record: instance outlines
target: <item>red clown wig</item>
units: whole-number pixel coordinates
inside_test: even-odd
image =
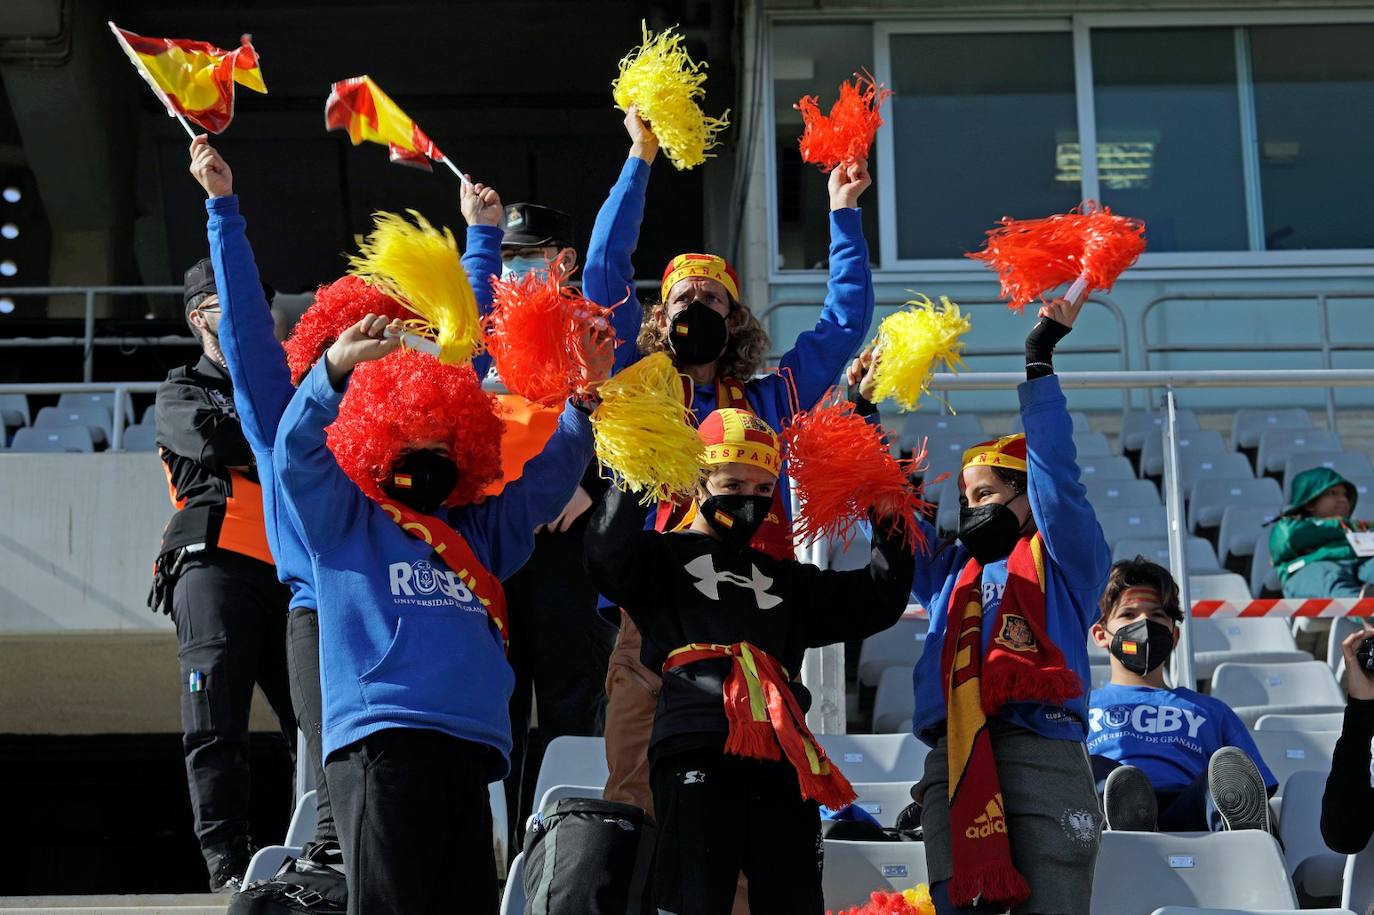
[[[327,442],[340,468],[369,496],[380,501],[384,496],[380,486],[401,454],[416,444],[437,442],[446,445],[459,470],[459,482],[444,504],[451,507],[477,502],[485,488],[501,476],[500,447],[505,422],[496,413],[496,398],[484,392],[470,364],[447,366],[429,356],[403,348],[379,360],[362,363],[354,371],[335,422],[327,430]]]
[[[297,385],[341,333],[370,313],[404,320],[414,316],[398,302],[356,276],[346,275],[332,283],[319,287],[313,303],[304,313],[284,344],[293,385]]]

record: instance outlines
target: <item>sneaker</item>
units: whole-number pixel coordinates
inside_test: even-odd
[[[1103,803],[1107,829],[1111,831],[1128,831],[1151,832],[1157,831],[1157,799],[1153,787],[1145,774],[1135,766],[1123,765],[1110,772],[1104,786]]]
[[[238,892],[243,888],[243,879],[256,849],[249,840],[243,839],[228,844],[206,854],[210,875],[209,885],[211,893],[228,895]]]
[[[1244,751],[1234,747],[1225,747],[1213,753],[1208,766],[1208,786],[1212,802],[1221,818],[1222,823],[1227,830],[1257,829],[1266,831],[1270,829],[1269,808],[1265,783],[1256,765]]]

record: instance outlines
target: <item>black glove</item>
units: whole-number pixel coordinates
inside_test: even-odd
[[[1054,373],[1052,358],[1055,345],[1071,331],[1071,327],[1062,324],[1050,318],[1040,318],[1025,340],[1026,374],[1028,381]]]

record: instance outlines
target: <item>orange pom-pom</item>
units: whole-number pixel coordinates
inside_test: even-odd
[[[504,383],[512,391],[534,402],[551,405],[568,398],[584,382],[586,363],[583,341],[592,325],[609,328],[611,309],[592,302],[564,282],[574,270],[562,256],[551,264],[546,277],[532,271],[520,277],[493,279],[493,308],[485,322],[486,346]]]
[[[1065,283],[1082,280],[1082,295],[1092,290],[1109,291],[1118,276],[1134,263],[1145,249],[1145,224],[1137,219],[1115,215],[1105,206],[1088,201],[1071,212],[1039,219],[1019,220],[1004,217],[998,226],[988,231],[984,249],[966,256],[981,261],[999,274],[1002,296],[1007,298],[1009,307],[1019,312],[1026,305]]]
[[[837,915],[934,915],[934,907],[930,902],[928,891],[925,885],[921,884],[915,889],[902,892],[876,891],[871,893],[869,902],[862,906],[853,907],[840,911]]]
[[[804,539],[835,537],[846,544],[853,538],[855,526],[872,510],[881,517],[902,519],[906,543],[913,547],[925,541],[915,521],[917,513],[929,513],[933,508],[908,479],[911,473],[924,470],[925,451],[906,461],[895,460],[883,438],[883,430],[856,414],[851,403],[828,398],[815,408],[797,415],[785,429],[783,437],[788,474],[801,500],[801,517],[794,520],[794,533]]]
[[[841,84],[838,98],[828,116],[822,113],[816,96],[805,96],[793,106],[803,115],[804,131],[799,143],[802,159],[828,172],[841,164],[867,158],[877,130],[884,123],[878,110],[893,92],[879,85],[866,73],[856,73],[854,82],[846,81]]]

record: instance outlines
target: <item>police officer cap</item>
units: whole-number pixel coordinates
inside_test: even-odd
[[[503,231],[502,246],[521,247],[571,247],[573,243],[573,228],[571,215],[559,210],[530,203],[516,203],[506,206],[502,226]]]
[[[184,303],[187,313],[206,295],[216,293],[216,283],[212,260],[204,257],[184,273]],[[275,289],[263,281],[262,285],[267,302],[270,306],[275,296]]]

